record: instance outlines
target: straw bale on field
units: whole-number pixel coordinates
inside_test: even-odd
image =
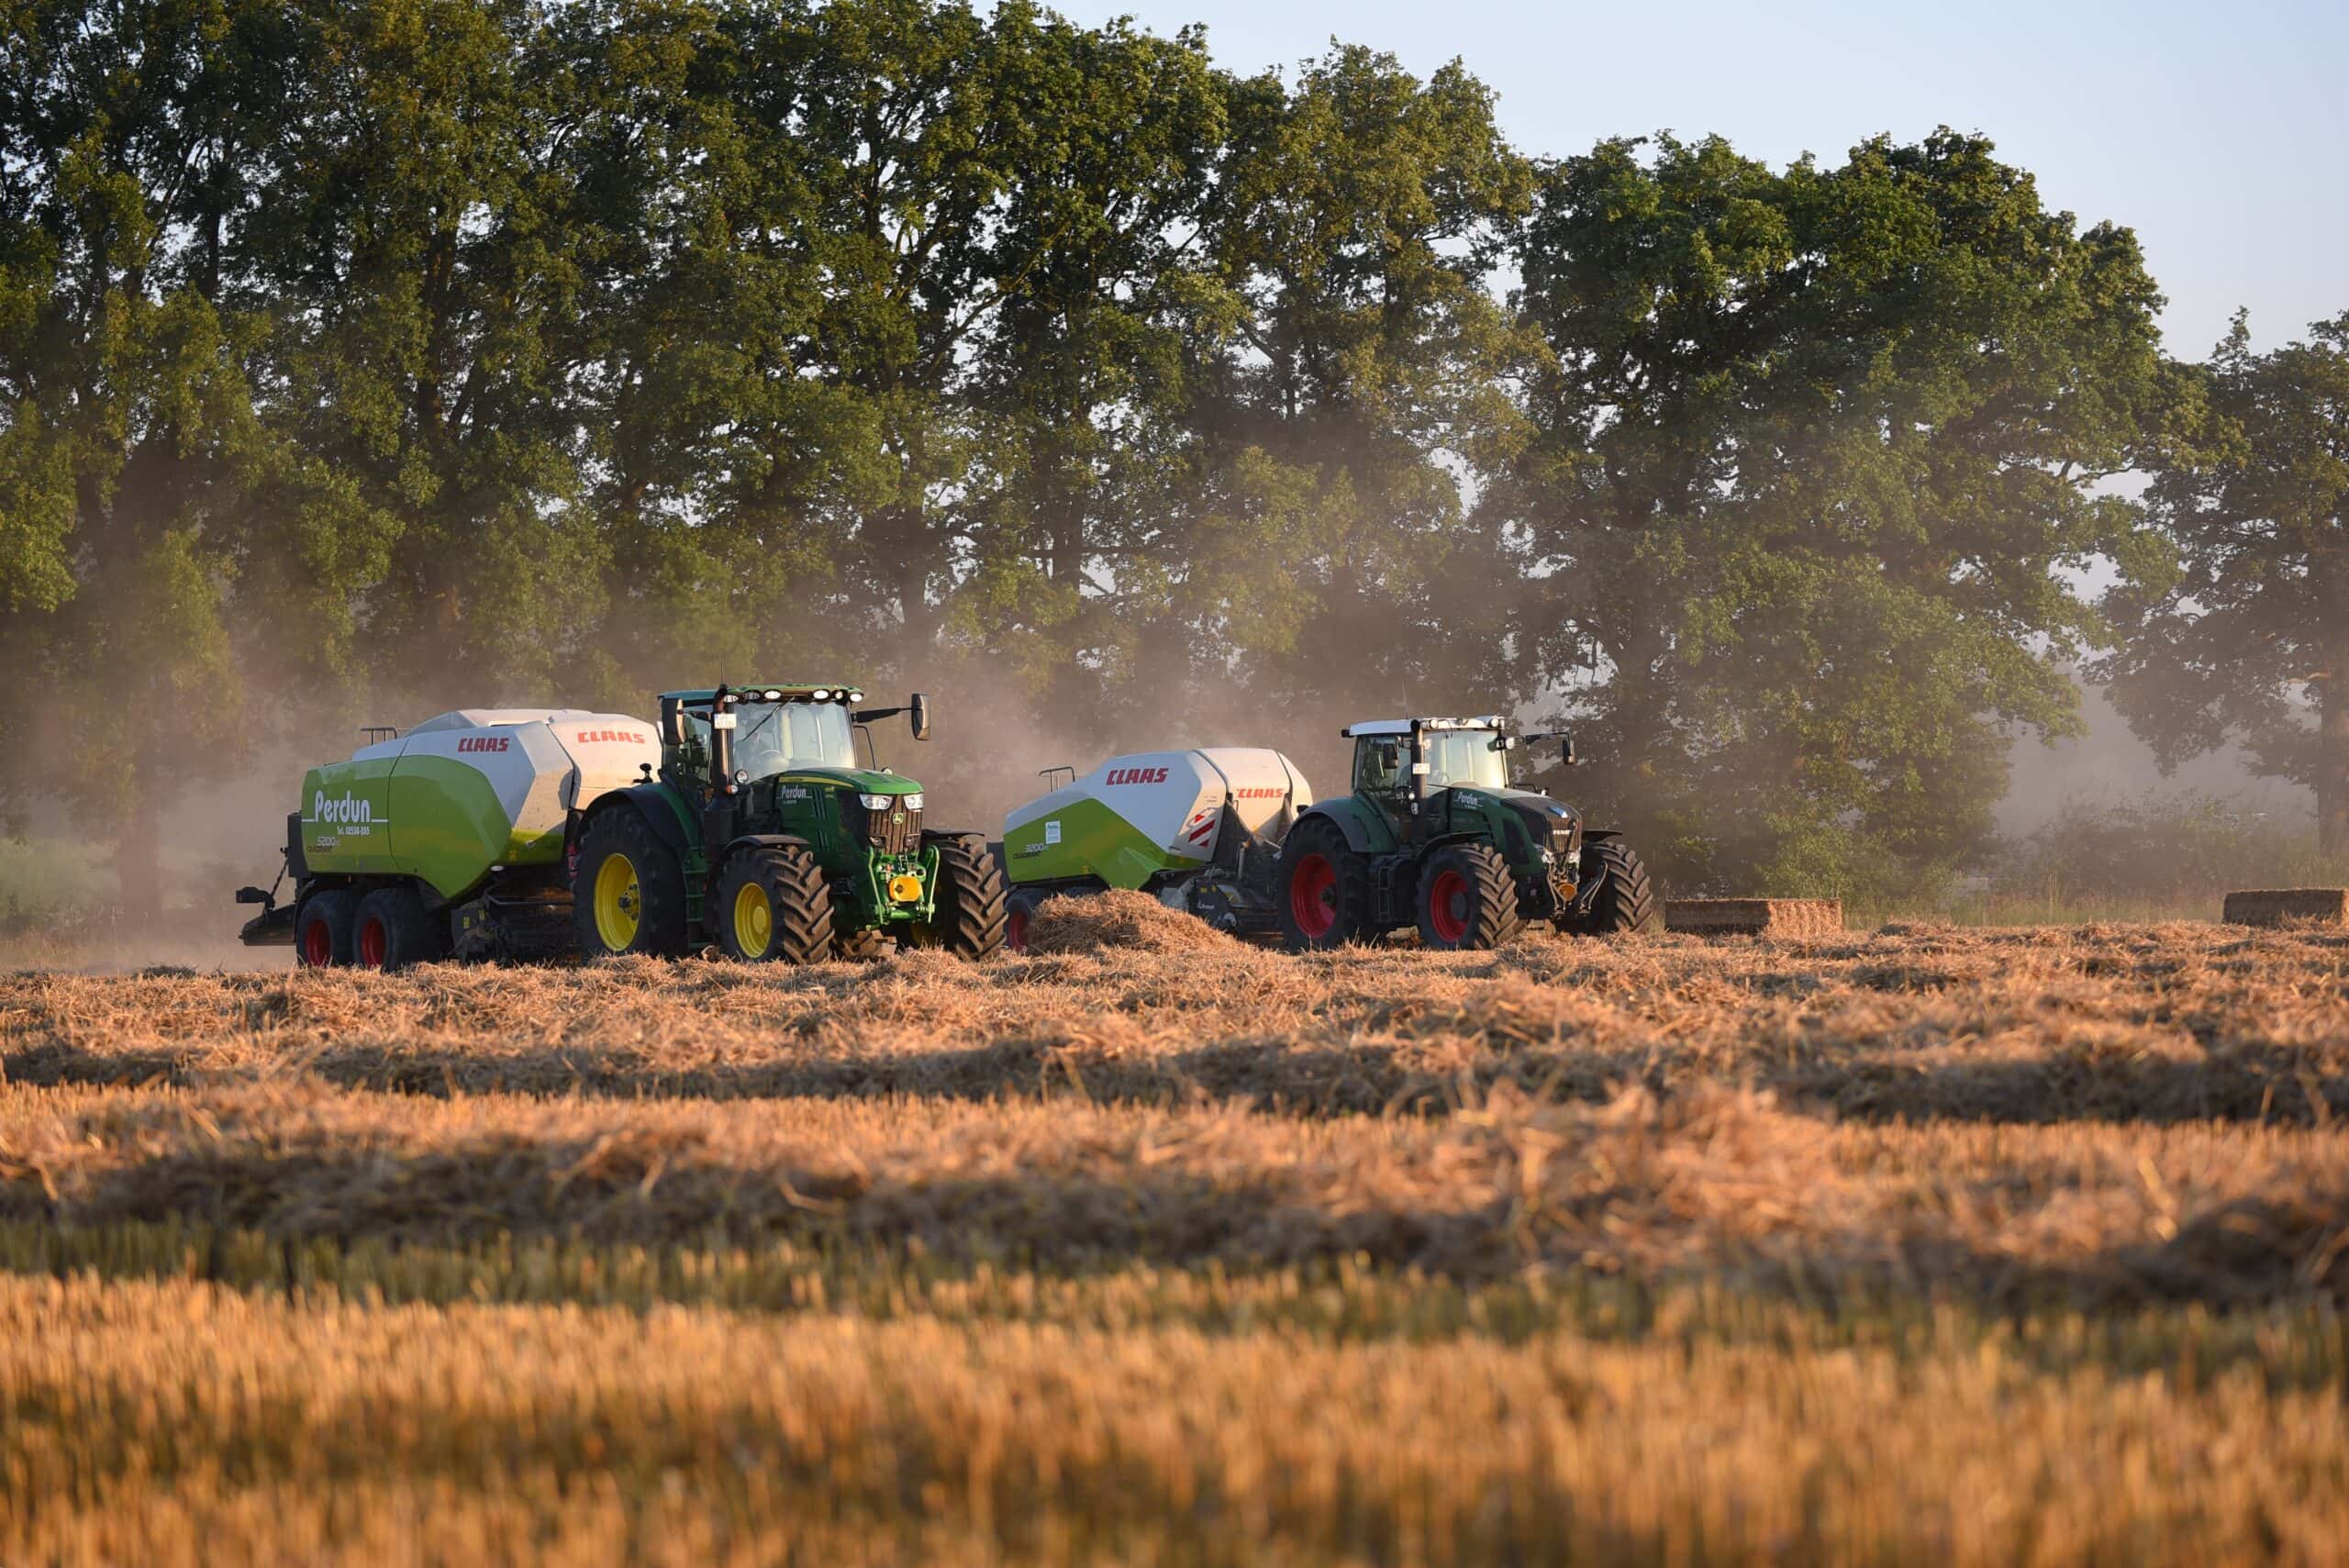
[[[2349,888],[2303,888],[2292,889],[2231,891],[2224,899],[2222,917],[2225,923],[2250,926],[2275,926],[2288,920],[2311,920],[2337,924],[2349,924]]]
[[[1842,903],[1836,899],[1755,898],[1683,898],[1665,901],[1665,926],[1667,930],[1703,936],[1734,935],[1810,938],[1839,934],[1843,929]]]

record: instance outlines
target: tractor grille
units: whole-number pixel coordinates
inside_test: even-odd
[[[892,855],[909,855],[918,850],[920,840],[920,811],[896,807],[878,812],[869,811],[852,795],[845,802],[851,830],[882,853]]]

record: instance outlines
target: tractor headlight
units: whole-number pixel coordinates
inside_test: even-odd
[[[858,798],[861,805],[869,811],[877,812],[886,812],[897,797],[882,794],[859,794]]]
[[[905,808],[909,811],[920,811],[925,802],[921,792],[914,792],[897,797],[902,803]]]

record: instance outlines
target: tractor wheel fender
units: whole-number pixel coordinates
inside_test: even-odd
[[[1291,836],[1308,821],[1321,819],[1331,822],[1343,836],[1347,847],[1357,854],[1383,853],[1394,848],[1391,834],[1386,832],[1384,822],[1375,833],[1370,824],[1364,819],[1366,814],[1364,807],[1349,797],[1317,803],[1299,814],[1297,824],[1290,828]]]
[[[655,837],[682,861],[693,847],[693,836],[685,819],[683,803],[664,784],[643,784],[606,793],[589,805],[578,817],[573,843],[582,842],[597,819],[613,811],[632,811],[640,817]]]
[[[719,852],[710,857],[712,884],[734,856],[748,850],[789,848],[806,851],[812,857],[815,849],[810,841],[799,835],[751,834],[738,837],[727,842]]]

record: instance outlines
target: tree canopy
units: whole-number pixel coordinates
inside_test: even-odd
[[[2321,849],[2349,853],[2349,314],[2314,327],[2309,338],[2264,355],[2253,351],[2243,316],[2207,365],[2191,373],[2195,397],[2181,439],[2165,446],[2145,495],[2153,530],[2123,559],[2128,573],[2110,595],[2112,615],[2129,634],[2104,664],[2117,703],[2167,763],[2241,739],[2259,769],[2315,791]]]
[[[2129,230],[2059,213],[1982,138],[1946,132],[1774,169],[1716,139],[1618,139],[1553,161],[1509,146],[1486,88],[1457,62],[1421,79],[1379,52],[1341,44],[1290,71],[1238,74],[1204,40],[949,0],[133,0],[103,8],[34,0],[0,10],[0,800],[67,797],[148,876],[161,803],[295,712],[552,698],[635,708],[661,687],[780,669],[987,691],[992,722],[1098,751],[1184,739],[1282,743],[1326,769],[1341,722],[1414,707],[1564,716],[1592,763],[1571,785],[1687,887],[1854,892],[1964,865],[1987,830],[2010,737],[2077,725],[2070,664],[2131,634],[2111,667],[2130,712],[2177,752],[2239,731],[2343,813],[2349,792],[2313,716],[2341,664],[2341,324],[2265,359],[2236,339],[2203,372],[2162,358],[2155,288]],[[2100,606],[2076,586],[2093,561],[2121,562],[2127,586]],[[141,711],[136,736],[74,721],[99,696]],[[2142,502],[2110,479],[2153,472]]]

